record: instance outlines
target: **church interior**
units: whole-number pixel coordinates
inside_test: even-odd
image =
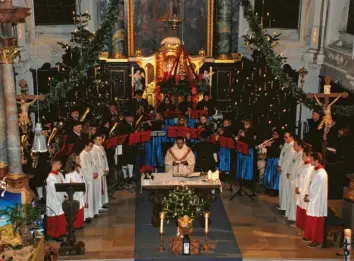
[[[238,261],[269,260],[351,260],[352,231],[354,227],[354,20],[354,0],[31,0],[0,0],[0,260],[51,260],[160,261],[169,260]]]

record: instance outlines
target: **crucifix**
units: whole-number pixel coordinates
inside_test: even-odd
[[[340,93],[331,93],[330,90],[330,77],[326,77],[325,82],[326,80],[326,83],[324,93],[309,93],[307,94],[307,98],[314,98],[317,104],[322,108],[324,115],[321,122],[318,127],[319,130],[324,128],[324,130],[322,140],[322,152],[325,163],[327,144],[327,135],[333,125],[333,121],[331,113],[331,107],[341,98],[346,98],[348,97],[348,93],[344,92]],[[319,98],[324,98],[324,102],[322,103]],[[334,99],[330,104],[330,98],[334,98]]]

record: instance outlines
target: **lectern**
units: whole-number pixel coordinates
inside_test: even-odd
[[[76,214],[80,208],[79,201],[73,200],[73,196],[75,192],[82,192],[86,191],[85,183],[59,183],[55,184],[56,192],[65,192],[68,196],[68,200],[63,201],[62,207],[66,217],[68,223],[67,230],[67,235],[66,242],[62,243],[59,249],[59,255],[67,256],[70,255],[83,255],[85,252],[85,245],[83,241],[76,242],[75,229],[74,231],[73,225],[75,218]]]

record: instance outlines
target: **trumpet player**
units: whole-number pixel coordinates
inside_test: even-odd
[[[275,196],[279,189],[279,184],[280,174],[278,170],[279,159],[281,151],[283,147],[284,142],[280,137],[280,131],[276,129],[272,129],[272,141],[270,140],[264,144],[264,147],[267,148],[266,161],[264,175],[264,186],[266,190],[270,195]]]

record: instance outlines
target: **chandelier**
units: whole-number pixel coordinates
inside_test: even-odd
[[[177,6],[180,1],[181,0],[171,0],[170,6],[170,10],[169,19],[168,17],[167,21],[171,26],[172,30],[175,31],[177,30],[180,23],[182,23],[182,19],[177,15]]]

